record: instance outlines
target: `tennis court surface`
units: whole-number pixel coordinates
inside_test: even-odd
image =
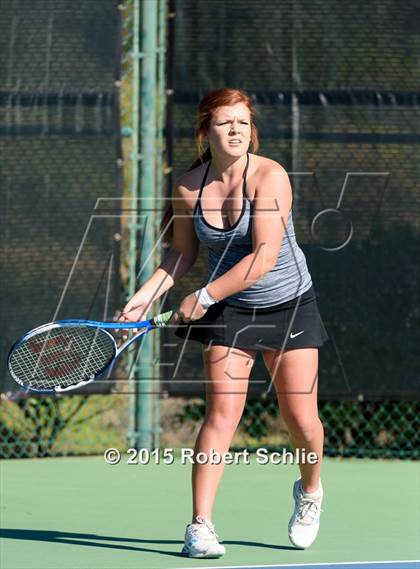
[[[128,465],[125,460],[114,466],[106,465],[102,457],[6,460],[1,463],[1,518],[0,569],[129,569],[270,567],[297,566],[337,569],[418,569],[420,531],[418,494],[419,464],[411,461],[351,460],[325,459],[322,478],[325,492],[319,537],[311,548],[303,551],[292,547],[287,538],[287,525],[292,509],[291,488],[297,473],[297,466],[244,464],[227,466],[214,511],[216,529],[227,549],[226,557],[216,560],[194,560],[180,556],[184,531],[190,516],[190,464]]]
[[[271,569],[276,569],[280,567],[289,567],[292,569],[302,567],[305,569],[417,569],[419,566],[419,561],[373,561],[369,563],[356,562],[354,563],[305,563],[303,564],[285,563],[281,565],[238,565],[234,566],[228,565],[222,566],[218,565],[214,567],[205,567],[204,569],[226,569],[242,569],[246,566],[246,569],[262,569],[265,567],[271,567]]]

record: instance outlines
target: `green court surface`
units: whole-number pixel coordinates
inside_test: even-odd
[[[292,509],[291,489],[298,472],[295,465],[258,465],[251,457],[251,463],[227,466],[222,481],[213,518],[217,531],[227,548],[227,556],[218,560],[192,560],[180,556],[185,525],[190,519],[190,465],[182,465],[178,459],[173,465],[127,465],[126,458],[116,466],[107,465],[101,457],[3,461],[1,465],[1,534],[0,569],[57,569],[194,568],[354,562],[415,560],[419,558],[420,513],[419,502],[420,464],[408,461],[352,460],[325,459],[322,477],[325,495],[319,537],[312,547],[306,551],[294,549],[288,541],[287,526]]]

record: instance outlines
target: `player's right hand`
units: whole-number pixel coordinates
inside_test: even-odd
[[[138,293],[136,293],[129,301],[125,306],[121,312],[118,317],[118,322],[135,322],[142,321],[147,319],[147,313],[150,308],[150,301]],[[128,335],[128,330],[123,330],[123,340],[127,339]],[[137,333],[137,329],[133,329],[133,333]]]

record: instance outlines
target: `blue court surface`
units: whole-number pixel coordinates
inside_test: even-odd
[[[231,566],[227,565],[223,566],[205,566],[201,565],[184,567],[187,569],[195,569],[199,567],[201,569],[278,569],[288,567],[299,569],[299,568],[306,569],[375,569],[420,569],[420,560],[411,560],[407,561],[389,561],[367,562],[324,563],[304,564],[291,564],[269,565],[251,565]],[[420,537],[419,539],[419,548],[420,546]]]

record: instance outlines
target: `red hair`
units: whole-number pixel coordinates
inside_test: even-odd
[[[224,88],[211,91],[203,97],[199,104],[195,135],[198,154],[201,158],[205,153],[203,142],[206,134],[209,128],[211,119],[215,110],[220,107],[225,106],[231,106],[241,102],[246,105],[250,113],[251,125],[251,142],[252,152],[256,153],[259,147],[258,132],[254,122],[255,116],[255,111],[250,97],[243,91],[238,89]]]
[[[195,130],[195,140],[198,154],[198,158],[194,162],[189,168],[188,171],[195,169],[203,163],[211,159],[211,153],[210,148],[204,149],[204,140],[205,136],[208,131],[213,113],[216,109],[222,106],[232,106],[238,103],[244,103],[250,111],[251,137],[251,149],[253,153],[257,153],[259,146],[258,131],[255,122],[255,110],[251,99],[244,90],[229,88],[219,88],[208,93],[202,98],[199,104]],[[161,231],[167,228],[164,242],[170,242],[173,234],[173,222],[172,224],[173,210],[170,197],[166,206],[160,226]]]

